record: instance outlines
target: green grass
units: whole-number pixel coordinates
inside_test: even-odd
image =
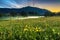
[[[42,18],[31,19],[17,20],[0,20],[0,40],[60,40],[60,17],[44,17]]]

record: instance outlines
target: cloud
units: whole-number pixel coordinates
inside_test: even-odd
[[[25,3],[25,2],[21,0],[15,1],[17,0],[1,0],[0,2],[0,6],[2,6],[10,8],[19,8],[25,5],[25,7],[27,3]]]
[[[33,6],[33,4],[37,6],[36,4],[45,4],[43,5],[47,4],[51,5],[49,4],[54,5],[60,5],[60,0],[0,0],[0,7],[11,8],[20,8],[26,6]]]

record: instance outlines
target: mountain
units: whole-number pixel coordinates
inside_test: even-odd
[[[5,14],[6,13],[17,12],[15,13],[19,14],[17,13],[22,14],[22,12],[24,12],[28,14],[29,15],[43,15],[48,12],[51,12],[48,10],[35,7],[27,6],[28,7],[18,8],[0,8],[0,13]]]

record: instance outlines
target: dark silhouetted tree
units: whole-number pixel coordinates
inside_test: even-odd
[[[22,16],[28,16],[26,12],[23,11],[19,14]]]
[[[55,16],[55,13],[51,12],[47,11],[49,12],[45,12],[44,16]]]
[[[0,13],[0,17],[4,16],[2,15],[4,14]]]
[[[13,11],[13,12],[10,13],[10,16],[17,16],[17,13]]]
[[[36,12],[29,12],[29,15],[32,16],[38,16],[40,15]]]
[[[55,16],[60,16],[60,12],[59,12],[55,14],[57,15]]]

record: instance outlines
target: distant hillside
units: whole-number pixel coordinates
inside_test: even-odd
[[[9,14],[13,12],[20,15],[25,15],[32,16],[30,15],[35,16],[42,16],[46,13],[51,12],[48,10],[35,7],[27,6],[28,7],[18,8],[20,9],[16,8],[0,8],[0,13],[4,14],[8,14],[9,12]]]

